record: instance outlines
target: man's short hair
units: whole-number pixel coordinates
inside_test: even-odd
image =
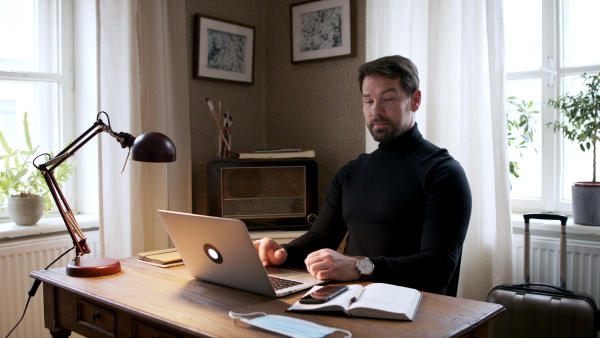
[[[417,91],[419,88],[419,80],[417,66],[409,59],[399,55],[395,55],[393,56],[386,56],[363,64],[359,69],[359,75],[358,79],[361,93],[364,79],[367,75],[379,74],[391,79],[399,79],[400,84],[405,92],[410,95]]]

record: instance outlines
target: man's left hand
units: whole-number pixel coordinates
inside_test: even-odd
[[[344,281],[350,281],[359,279],[360,277],[355,267],[357,259],[357,257],[346,256],[336,251],[329,249],[322,249],[310,253],[305,260],[305,262],[307,269],[315,278],[327,280]]]

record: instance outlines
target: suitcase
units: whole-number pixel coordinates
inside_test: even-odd
[[[547,213],[532,213],[524,215],[525,226],[524,231],[524,253],[525,261],[524,274],[525,284],[500,285],[493,288],[488,294],[487,301],[503,305],[507,309],[489,323],[489,337],[583,337],[588,338],[597,336],[598,322],[598,313],[595,300],[590,295],[574,292],[566,289],[566,230],[567,216]],[[561,220],[560,249],[560,287],[542,283],[530,283],[530,236],[529,219]]]

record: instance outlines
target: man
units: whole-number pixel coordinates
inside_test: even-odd
[[[365,122],[373,138],[379,142],[378,149],[370,154],[363,154],[340,169],[336,174],[327,193],[326,201],[316,222],[308,232],[288,244],[279,245],[270,238],[264,238],[254,243],[264,265],[284,265],[307,269],[315,278],[337,281],[367,280],[411,287],[419,290],[445,294],[446,288],[458,265],[471,214],[471,193],[464,171],[458,162],[451,157],[445,149],[441,149],[423,138],[417,127],[414,116],[421,102],[417,67],[408,59],[400,56],[388,56],[362,65],[359,70],[359,78]],[[335,251],[348,233],[344,254]]]

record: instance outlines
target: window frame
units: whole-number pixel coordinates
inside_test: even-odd
[[[555,133],[552,129],[547,127],[546,124],[557,120],[560,116],[557,110],[547,105],[548,100],[564,93],[564,77],[571,75],[579,75],[585,72],[589,73],[598,73],[600,69],[600,63],[590,66],[565,67],[564,62],[564,23],[564,0],[542,0],[542,66],[548,70],[513,72],[506,72],[506,80],[541,79],[542,83],[541,94],[541,125],[538,129],[542,138],[542,148],[541,153],[542,167],[541,199],[516,198],[511,196],[512,208],[514,212],[545,211],[557,212],[572,214],[572,206],[571,201],[562,199],[564,174],[563,165],[564,161],[564,146],[565,140],[561,133]]]
[[[55,29],[58,35],[56,59],[44,62],[56,62],[56,72],[0,71],[0,81],[37,82],[54,83],[57,87],[57,95],[39,104],[41,105],[56,101],[57,117],[47,121],[49,125],[44,129],[50,133],[58,133],[58,149],[45,149],[57,147],[54,145],[49,145],[42,141],[38,150],[39,154],[51,151],[57,154],[69,141],[74,139],[75,122],[74,105],[74,37],[75,28],[74,23],[74,0],[58,0],[56,4],[56,20],[45,21],[49,25],[57,25],[50,29]],[[76,183],[78,179],[76,169],[70,178],[62,188],[63,192],[67,198],[70,206],[75,211],[77,207],[75,192]],[[4,205],[0,212],[0,220],[8,219],[8,208]],[[39,7],[47,6],[46,2],[42,1],[35,5]],[[58,212],[55,207],[49,214],[53,215]],[[40,107],[40,114],[45,114],[44,110]],[[33,116],[29,115],[30,126]],[[45,30],[41,26],[37,30]],[[44,10],[54,11],[54,8]]]

